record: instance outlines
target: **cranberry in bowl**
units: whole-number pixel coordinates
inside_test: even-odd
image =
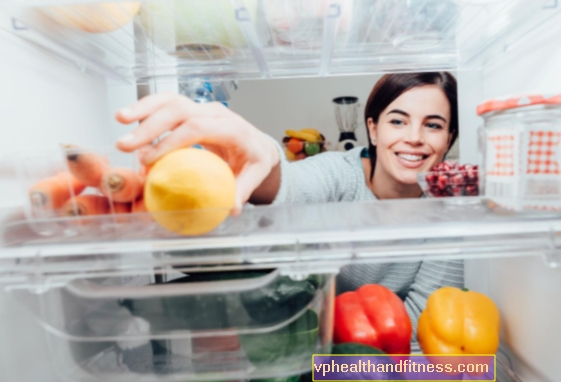
[[[453,161],[445,161],[433,167],[429,172],[418,173],[418,182],[424,193],[427,197],[441,197],[464,196],[479,196],[479,177],[477,165],[463,164],[461,165]]]

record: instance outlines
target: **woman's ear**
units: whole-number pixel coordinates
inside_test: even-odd
[[[368,118],[367,121],[367,127],[369,132],[371,144],[375,146],[377,141],[377,126],[374,122],[372,118]]]

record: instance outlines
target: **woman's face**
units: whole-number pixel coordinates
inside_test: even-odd
[[[451,112],[449,103],[443,91],[438,86],[428,85],[406,91],[397,98],[381,113],[377,124],[368,118],[368,126],[372,142],[377,148],[377,164],[376,170],[381,170],[400,183],[413,184],[417,183],[417,174],[428,170],[442,161],[450,143],[451,137],[449,130]]]

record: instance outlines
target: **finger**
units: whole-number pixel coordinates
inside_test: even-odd
[[[225,106],[218,102],[211,102],[202,104],[196,103],[187,97],[169,92],[147,96],[143,98],[136,103],[126,108],[119,110],[114,117],[120,122],[126,124],[142,120],[146,118],[160,109],[172,103],[176,103],[185,113],[200,117],[213,117],[218,116],[229,111]]]
[[[172,93],[162,93],[160,94],[150,95],[143,98],[134,104],[120,110],[115,114],[115,118],[121,123],[128,124],[141,120],[145,118],[170,102],[174,99],[180,97],[179,95]]]
[[[189,147],[197,143],[199,139],[194,133],[184,126],[173,131],[154,146],[146,146],[140,154],[139,152],[139,159],[143,165],[150,165],[152,164],[166,154],[175,150],[182,148]]]
[[[137,156],[138,161],[142,164],[143,162],[142,157],[143,159],[146,155],[148,151],[150,151],[151,148],[147,146],[146,146],[137,150],[136,154]]]
[[[183,123],[186,117],[180,105],[175,102],[171,103],[161,108],[141,122],[139,126],[135,130],[117,141],[117,148],[125,152],[129,152],[148,144],[165,132],[172,130]]]
[[[162,139],[159,143],[151,147],[150,151],[147,152],[143,159],[146,164],[151,164],[166,154],[179,148],[188,147],[197,144],[204,145],[206,143],[224,146],[231,146],[240,136],[244,136],[244,129],[235,128],[231,125],[232,121],[230,118],[199,118],[197,119],[191,119],[176,129],[170,134]]]

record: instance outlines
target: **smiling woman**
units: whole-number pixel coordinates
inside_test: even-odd
[[[442,73],[420,73],[387,75],[381,78],[375,86],[370,95],[365,108],[365,121],[369,139],[368,158],[362,160],[369,187],[378,198],[391,198],[418,197],[423,193],[417,184],[417,173],[427,171],[441,161],[458,136],[458,117],[456,80],[450,73]]]
[[[293,163],[287,161],[279,144],[242,118],[218,103],[197,104],[182,96],[168,93],[145,97],[136,104],[118,113],[116,117],[122,123],[139,122],[139,127],[131,134],[121,139],[117,144],[121,150],[128,151],[139,149],[139,157],[144,165],[150,165],[166,154],[176,149],[199,144],[221,157],[230,167],[236,178],[236,204],[240,207],[247,201],[254,204],[304,204],[334,202],[371,201],[386,199],[421,197],[423,192],[416,182],[417,174],[441,162],[458,135],[458,117],[456,99],[456,82],[453,76],[445,72],[390,74],[381,78],[372,91],[365,109],[365,122],[369,138],[369,148],[359,147],[346,152],[327,152]],[[442,286],[463,287],[463,263],[459,261],[426,261],[420,262],[352,265],[342,269],[337,279],[338,292],[354,290],[365,284],[380,284],[394,291],[403,299],[414,330],[429,295]],[[171,132],[154,145],[149,144],[166,131]],[[420,351],[414,340],[411,350]]]

